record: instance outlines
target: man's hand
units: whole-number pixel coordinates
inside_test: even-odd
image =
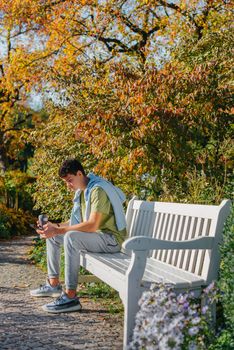
[[[103,214],[98,212],[93,212],[92,214],[91,212],[89,219],[86,221],[70,226],[68,224],[64,225],[64,224],[58,228],[57,224],[52,224],[54,223],[49,222],[45,225],[43,225],[43,230],[38,229],[37,232],[43,239],[51,238],[59,234],[66,234],[66,232],[70,231],[74,231],[91,232],[96,233],[100,226],[101,221],[102,217]]]
[[[45,239],[54,237],[57,233],[58,235],[58,230],[59,230],[57,225],[55,224],[51,224],[53,223],[49,222],[45,225],[43,225],[43,230],[41,230],[39,229],[35,231],[40,235],[40,237]]]

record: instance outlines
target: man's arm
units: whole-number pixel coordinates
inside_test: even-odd
[[[50,238],[56,235],[60,234],[64,234],[69,231],[74,231],[91,232],[96,233],[100,225],[102,217],[102,213],[96,212],[92,212],[94,213],[91,213],[88,220],[75,225],[71,225],[61,226],[59,227],[55,224],[50,223],[50,221],[47,225],[43,225],[45,229],[43,231],[37,230],[38,232],[41,236],[41,238]]]
[[[69,231],[76,231],[89,232],[93,232],[95,233],[98,229],[100,225],[102,217],[102,213],[96,212],[92,212],[94,213],[91,213],[88,220],[75,225],[67,225],[69,226],[59,228],[60,230],[56,233],[59,234],[64,234]]]
[[[66,221],[68,222],[59,223],[55,224],[59,227],[65,227],[69,226],[70,220]]]

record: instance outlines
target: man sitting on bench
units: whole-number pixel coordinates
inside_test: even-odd
[[[125,196],[121,190],[102,178],[92,174],[86,175],[81,163],[75,159],[67,159],[62,165],[59,170],[59,175],[65,182],[70,190],[75,191],[74,203],[69,222],[59,224],[49,223],[43,226],[43,230],[38,229],[37,232],[42,238],[46,239],[48,278],[47,283],[34,290],[29,291],[32,297],[41,297],[45,296],[58,297],[54,302],[44,305],[43,309],[48,312],[55,313],[75,311],[82,309],[76,293],[80,263],[80,250],[97,253],[115,253],[119,251],[126,234],[126,223],[123,205],[122,205],[125,200]],[[62,244],[64,246],[65,264],[65,292],[62,292],[62,288],[59,281],[60,265],[60,250]]]

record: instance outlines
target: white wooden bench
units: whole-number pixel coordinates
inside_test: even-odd
[[[119,292],[124,305],[124,349],[131,339],[135,320],[135,316],[138,309],[138,301],[143,291],[149,288],[150,284],[157,282],[172,283],[177,291],[192,290],[198,297],[202,288],[217,278],[220,260],[218,247],[221,240],[223,227],[230,210],[231,200],[223,200],[219,206],[140,201],[134,198],[129,202],[126,215],[128,238],[123,244],[121,253],[111,254],[102,254],[82,252],[81,265],[93,274]]]

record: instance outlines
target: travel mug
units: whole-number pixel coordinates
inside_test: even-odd
[[[39,226],[40,229],[43,230],[43,225],[47,224],[48,222],[48,216],[46,214],[42,214],[38,216]]]

